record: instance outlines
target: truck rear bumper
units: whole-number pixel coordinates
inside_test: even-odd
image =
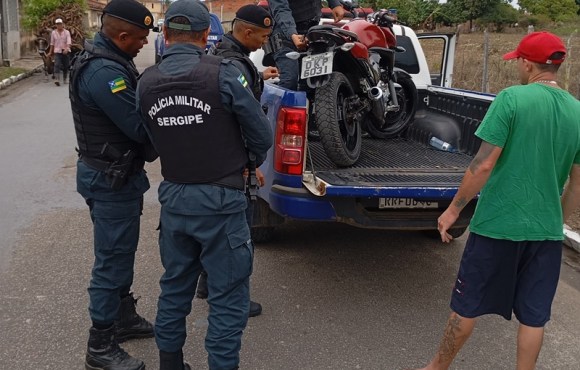
[[[316,197],[303,188],[293,188],[274,185],[271,190],[269,203],[272,210],[284,217],[293,219],[317,221],[331,221],[344,223],[358,227],[384,229],[411,230],[430,230],[437,229],[437,219],[450,203],[450,199],[423,199],[424,201],[438,202],[438,208],[430,209],[410,209],[406,208],[390,209],[379,209],[379,197]],[[454,227],[459,228],[468,226],[475,209],[476,200],[472,200],[462,212]]]

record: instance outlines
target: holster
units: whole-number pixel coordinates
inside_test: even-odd
[[[284,46],[294,48],[294,44],[289,40],[284,37],[282,33],[276,33],[269,37],[268,42],[263,45],[262,48],[264,52],[264,55],[262,64],[265,66],[275,66],[274,54]]]
[[[119,190],[127,183],[129,177],[143,169],[144,163],[144,159],[135,158],[135,153],[130,150],[123,154],[107,143],[105,143],[101,151],[101,156],[111,160],[110,161],[89,157],[79,154],[79,157],[87,166],[104,173],[106,177],[107,182],[112,190]]]
[[[248,176],[246,182],[246,195],[251,203],[257,200],[258,185],[257,181],[256,166],[256,156],[251,152],[249,153],[248,172]]]

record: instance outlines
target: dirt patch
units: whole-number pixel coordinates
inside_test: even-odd
[[[570,217],[567,221],[566,224],[573,230],[580,233],[580,209],[577,209]]]

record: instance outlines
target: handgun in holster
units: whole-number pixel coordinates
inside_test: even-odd
[[[289,45],[288,44],[281,33],[275,33],[269,37],[268,41],[262,46],[263,52],[264,50],[264,55],[262,63],[265,66],[275,66],[274,54],[285,45]]]
[[[111,189],[115,190],[119,190],[127,183],[130,173],[135,155],[133,151],[129,150],[124,154],[112,146],[108,143],[105,143],[101,151],[101,155],[112,160],[111,164],[105,171],[106,178],[109,183]]]
[[[250,201],[253,202],[257,200],[258,185],[256,171],[256,158],[255,154],[250,152],[248,156],[249,156],[248,169],[248,174],[246,186],[246,194]]]

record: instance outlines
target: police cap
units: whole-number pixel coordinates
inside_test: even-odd
[[[187,31],[202,31],[208,29],[210,26],[210,15],[206,6],[198,0],[177,0],[169,5],[169,7],[165,15],[165,25],[167,28]],[[189,19],[189,24],[183,24],[171,22],[172,19],[178,17],[183,17]]]
[[[137,26],[144,29],[153,29],[153,16],[149,10],[142,4],[134,0],[112,0],[104,7],[103,13]]]
[[[240,20],[258,27],[263,28],[271,28],[273,25],[273,20],[270,14],[267,10],[260,6],[251,4],[240,7],[236,13],[235,18],[236,20]]]

